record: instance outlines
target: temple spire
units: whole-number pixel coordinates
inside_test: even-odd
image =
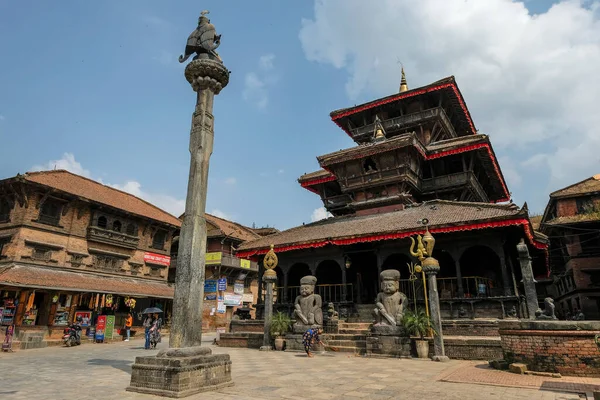
[[[409,90],[408,87],[405,74],[403,67],[401,69],[401,81],[399,89],[400,94],[401,93]]]

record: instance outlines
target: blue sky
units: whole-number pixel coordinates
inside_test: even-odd
[[[561,108],[566,116],[558,121],[550,106],[538,107],[536,98],[549,101],[560,92],[548,93],[536,86],[527,63],[507,50],[502,30],[484,24],[466,35],[455,34],[453,53],[463,64],[444,61],[443,32],[433,39],[412,29],[409,47],[406,32],[397,29],[402,21],[384,21],[391,9],[405,16],[408,9],[424,21],[436,19],[437,5],[427,0],[419,11],[402,1],[384,1],[379,9],[365,10],[361,1],[220,1],[142,1],[62,2],[0,0],[0,45],[3,51],[0,73],[0,177],[9,177],[21,172],[58,165],[137,194],[176,214],[183,208],[189,164],[188,139],[195,96],[183,75],[184,66],[176,61],[202,9],[209,9],[211,20],[222,35],[220,55],[232,73],[230,83],[215,100],[215,143],[211,162],[207,211],[244,223],[288,228],[311,220],[311,215],[322,205],[317,196],[301,188],[295,179],[318,168],[315,156],[352,146],[353,142],[329,119],[328,112],[396,92],[399,78],[397,60],[402,59],[412,88],[454,73],[478,128],[490,135],[516,201],[528,201],[541,212],[550,190],[600,172],[594,156],[565,176],[563,167],[553,170],[543,163],[564,150],[562,140],[555,131],[574,129],[568,117],[577,104],[576,99]],[[484,15],[525,20],[533,48],[559,45],[545,42],[544,29],[551,29],[553,16],[552,3],[540,0],[523,3],[490,0],[489,11],[474,3],[472,13],[459,13],[461,19]],[[593,3],[569,3],[566,12],[583,18],[562,35],[588,38],[584,44],[568,43],[560,61],[583,46],[592,52],[585,58],[595,66],[599,37],[585,34],[597,27],[598,13]],[[521,97],[522,104],[478,81],[479,72],[510,79],[510,84],[523,88],[523,78],[530,86]],[[532,59],[532,67],[559,76],[571,66],[546,57],[539,62],[520,44],[514,45]],[[491,65],[479,62],[491,51],[495,60]],[[360,40],[353,40],[349,30],[360,31]],[[535,14],[547,15],[548,26]],[[517,132],[510,136],[507,119]],[[592,72],[580,70],[582,80]],[[530,139],[518,140],[531,131]],[[515,65],[526,71],[516,73]]]

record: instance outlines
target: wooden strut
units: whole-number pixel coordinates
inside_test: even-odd
[[[50,195],[50,194],[54,192],[54,189],[51,189],[47,191],[36,205],[36,209],[40,209],[44,203],[45,203]]]

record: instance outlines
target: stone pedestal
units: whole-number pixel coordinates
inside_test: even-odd
[[[302,343],[302,338],[303,334],[299,334],[294,333],[294,334],[285,334],[286,351],[305,351],[304,347]],[[326,350],[322,345],[314,343],[311,347],[311,352],[318,352]]]
[[[411,342],[409,337],[405,336],[372,335],[366,338],[366,353],[368,357],[390,357],[407,358],[411,357]]]
[[[126,391],[136,392],[174,398],[183,398],[201,392],[214,390],[233,385],[231,378],[231,363],[229,355],[225,354],[213,355],[210,349],[205,347],[187,348],[161,350],[157,356],[137,357],[135,363],[132,367],[132,374],[130,384]]]

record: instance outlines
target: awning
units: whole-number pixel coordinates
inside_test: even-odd
[[[166,283],[134,278],[98,275],[99,274],[73,272],[33,266],[14,264],[5,268],[0,267],[0,285],[41,289],[102,293],[138,297],[151,297],[172,299],[174,294],[174,288]]]

